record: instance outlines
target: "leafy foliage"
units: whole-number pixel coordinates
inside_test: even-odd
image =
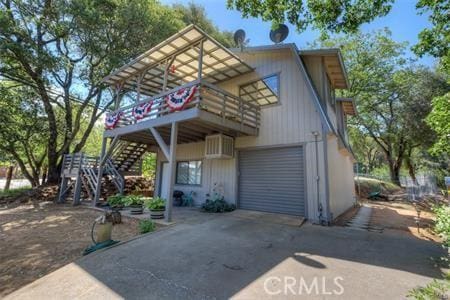
[[[435,227],[434,230],[442,237],[444,246],[445,246],[450,249],[450,207],[447,205],[442,205],[434,208],[433,211],[436,215]]]
[[[365,34],[361,33],[321,41],[321,46],[330,47],[340,46],[345,57],[351,88],[341,93],[344,96],[356,99],[358,111],[357,117],[349,120],[356,131],[353,137],[366,139],[375,143],[384,156],[389,168],[391,179],[394,183],[399,184],[399,173],[405,162],[413,178],[416,167],[414,160],[414,152],[420,147],[428,147],[434,139],[434,133],[424,120],[431,110],[431,99],[448,91],[449,86],[443,76],[426,68],[416,65],[403,56],[407,45],[392,40],[390,31],[384,30]],[[360,147],[362,151],[366,151],[365,147]]]
[[[448,73],[450,69],[450,2],[446,0],[419,0],[416,6],[420,13],[425,14],[423,13],[429,14],[429,20],[433,27],[423,29],[419,34],[419,43],[413,47],[415,53],[422,56],[427,53],[433,56],[441,59],[441,64],[444,70]]]
[[[259,1],[247,0],[227,0],[227,6],[231,9],[236,9],[242,13],[243,17],[259,17],[265,21],[272,21],[274,25],[282,23],[286,20],[295,26],[299,32],[305,31],[310,26],[320,30],[339,33],[340,32],[348,33],[356,31],[361,24],[369,22],[377,17],[386,15],[390,10],[392,6],[393,0],[360,0],[356,1],[348,0],[335,1],[309,0],[285,0],[281,1],[263,0]]]
[[[424,287],[419,287],[415,288],[408,293],[408,298],[413,298],[417,300],[437,300],[446,299],[447,294],[450,290],[450,274],[449,272],[444,280],[439,280],[435,279],[430,283]]]
[[[155,223],[151,220],[140,220],[139,223],[139,232],[142,234],[150,232],[153,232],[156,228]]]
[[[223,190],[222,186],[216,183],[215,182],[212,195],[208,194],[205,203],[203,203],[201,209],[206,212],[217,213],[228,212],[232,211],[236,209],[235,205],[227,203],[224,199]]]
[[[424,287],[419,287],[415,288],[409,292],[408,297],[420,300],[439,299],[446,299],[446,297],[450,291],[450,273],[446,273],[444,280],[438,280],[436,279]],[[436,214],[436,218],[434,230],[437,233],[442,237],[443,241],[443,245],[449,252],[450,248],[450,207],[444,203],[443,205],[435,206],[432,211]],[[444,261],[449,262],[448,256],[442,258]]]
[[[156,198],[147,198],[144,202],[145,207],[146,207],[150,210],[164,210],[165,208],[165,199],[158,197],[154,197]]]
[[[193,2],[189,2],[186,6],[179,4],[174,4],[173,7],[174,10],[181,15],[181,20],[186,24],[195,24],[222,44],[227,47],[234,47],[233,32],[227,31],[221,31],[215,26],[211,20],[207,18],[205,10],[203,7],[198,5]]]
[[[124,200],[125,196],[120,194],[116,194],[116,195],[108,197],[107,202],[111,207],[119,207],[124,205]]]
[[[25,177],[29,180],[31,185],[35,186],[39,185],[39,177],[41,174],[41,167],[44,165],[47,151],[46,145],[41,142],[48,138],[48,126],[45,118],[43,109],[36,100],[37,96],[32,89],[17,84],[9,81],[0,81],[0,114],[2,117],[2,124],[0,127],[0,152],[4,154],[2,160],[12,160],[16,161]]]
[[[125,206],[142,206],[144,203],[145,198],[137,195],[129,195],[125,197],[124,197],[122,201]]]
[[[156,168],[157,159],[156,158],[156,154],[154,153],[149,153],[144,156],[142,166],[142,175],[147,178],[151,179],[155,178]]]
[[[432,149],[434,153],[438,154],[447,152],[450,147],[450,92],[442,96],[437,97],[432,100],[432,109],[426,120],[427,122],[437,134],[438,138],[435,144]]]

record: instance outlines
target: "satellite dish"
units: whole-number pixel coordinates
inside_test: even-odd
[[[242,29],[238,29],[234,34],[234,40],[237,46],[239,46],[241,49],[242,50],[245,39],[246,34],[244,30]]]
[[[284,24],[280,24],[276,29],[272,29],[270,32],[270,38],[273,42],[277,44],[280,43],[285,40],[289,33],[289,31],[288,27]]]

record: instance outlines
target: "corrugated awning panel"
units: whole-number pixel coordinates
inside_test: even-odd
[[[117,85],[121,85],[128,90],[136,90],[137,88],[139,79],[141,79],[140,87],[142,93],[150,96],[160,93],[163,87],[164,75],[166,67],[170,68],[167,75],[167,88],[174,88],[185,83],[198,79],[198,60],[200,53],[201,42],[203,45],[202,77],[212,83],[217,83],[254,70],[241,59],[194,25],[190,25],[184,29],[139,56],[131,62],[115,71],[111,74],[103,79],[103,82],[113,86]]]

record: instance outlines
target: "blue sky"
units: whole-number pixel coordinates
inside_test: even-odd
[[[415,8],[416,0],[396,0],[394,5],[390,13],[386,17],[378,18],[369,24],[364,24],[361,29],[365,32],[388,27],[392,32],[394,40],[399,41],[408,41],[410,45],[414,45],[417,41],[418,33],[424,28],[431,26],[426,15],[419,15]],[[243,19],[238,11],[226,10],[226,0],[195,0],[194,2],[205,7],[208,16],[220,29],[225,30],[234,31],[241,28],[245,30],[252,46],[261,45],[272,44],[269,38],[269,33],[271,24],[254,18]],[[296,32],[294,27],[289,25],[290,29],[290,33],[285,43],[296,43],[299,48],[305,47],[309,41],[311,42],[318,38],[319,33],[311,30],[308,30],[300,34]],[[426,56],[418,60],[421,63],[429,66],[433,66],[435,61],[432,57]],[[180,3],[186,4],[193,0],[162,0],[165,4]],[[408,51],[408,55],[413,56],[412,52]]]

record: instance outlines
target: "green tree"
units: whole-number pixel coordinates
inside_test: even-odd
[[[259,17],[265,21],[271,21],[275,25],[287,21],[295,26],[300,33],[311,26],[324,32],[330,32],[334,33],[345,32],[343,33],[355,32],[361,24],[369,22],[377,17],[386,15],[391,9],[394,0],[342,0],[338,1],[330,0],[263,0],[259,1],[249,0],[227,0],[227,5],[229,9],[235,9],[241,12],[244,17]]]
[[[432,109],[426,120],[438,136],[437,140],[435,144],[432,149],[431,149],[433,153],[438,154],[448,153],[450,146],[450,92],[444,95],[437,97],[432,100]]]
[[[172,7],[177,13],[181,15],[181,19],[186,25],[193,24],[198,26],[222,44],[227,47],[234,47],[233,32],[227,31],[222,31],[217,28],[211,20],[207,18],[205,11],[203,7],[192,2],[186,5],[179,4],[174,4]]]
[[[369,136],[357,126],[351,126],[348,131],[349,133],[349,137],[356,160],[361,164],[359,172],[362,173],[371,173],[376,168],[380,167],[384,162],[384,156],[376,142]]]
[[[419,33],[419,42],[413,48],[414,52],[420,56],[428,54],[441,59],[441,65],[447,74],[450,72],[450,2],[447,0],[419,0],[416,6],[421,14],[425,13],[430,14],[428,18],[432,26],[424,29]]]
[[[48,133],[47,144],[48,181],[55,183],[59,177],[59,164],[64,153],[77,152],[83,148],[95,123],[111,102],[111,96],[107,94],[99,80],[125,61],[160,41],[181,28],[184,24],[177,19],[173,11],[155,1],[97,0],[52,1],[48,0],[20,0],[16,1],[0,0],[0,72],[1,76],[26,86],[35,92],[46,116]],[[89,114],[87,125],[82,129],[81,120],[84,114]],[[57,107],[63,118],[63,124],[58,124]],[[81,136],[78,142],[74,144],[74,138]]]
[[[393,41],[389,30],[384,30],[373,33],[348,35],[322,41],[320,46],[331,47],[340,46],[343,51],[351,85],[350,89],[342,92],[343,96],[356,98],[358,114],[351,124],[375,142],[384,155],[389,168],[391,180],[395,183],[399,184],[400,171],[404,165],[405,159],[411,175],[415,177],[414,149],[425,147],[431,143],[434,135],[430,128],[424,121],[431,108],[430,104],[433,97],[444,93],[449,88],[444,79],[434,72],[422,67],[417,67],[405,58],[403,52],[407,48],[406,44]]]
[[[46,144],[41,141],[48,139],[48,125],[42,107],[40,106],[34,91],[26,87],[16,85],[6,82],[1,82],[0,89],[0,114],[2,117],[2,126],[0,126],[0,152],[4,154],[6,159],[16,161],[25,177],[33,187],[40,184],[41,168],[45,160],[47,151]]]

